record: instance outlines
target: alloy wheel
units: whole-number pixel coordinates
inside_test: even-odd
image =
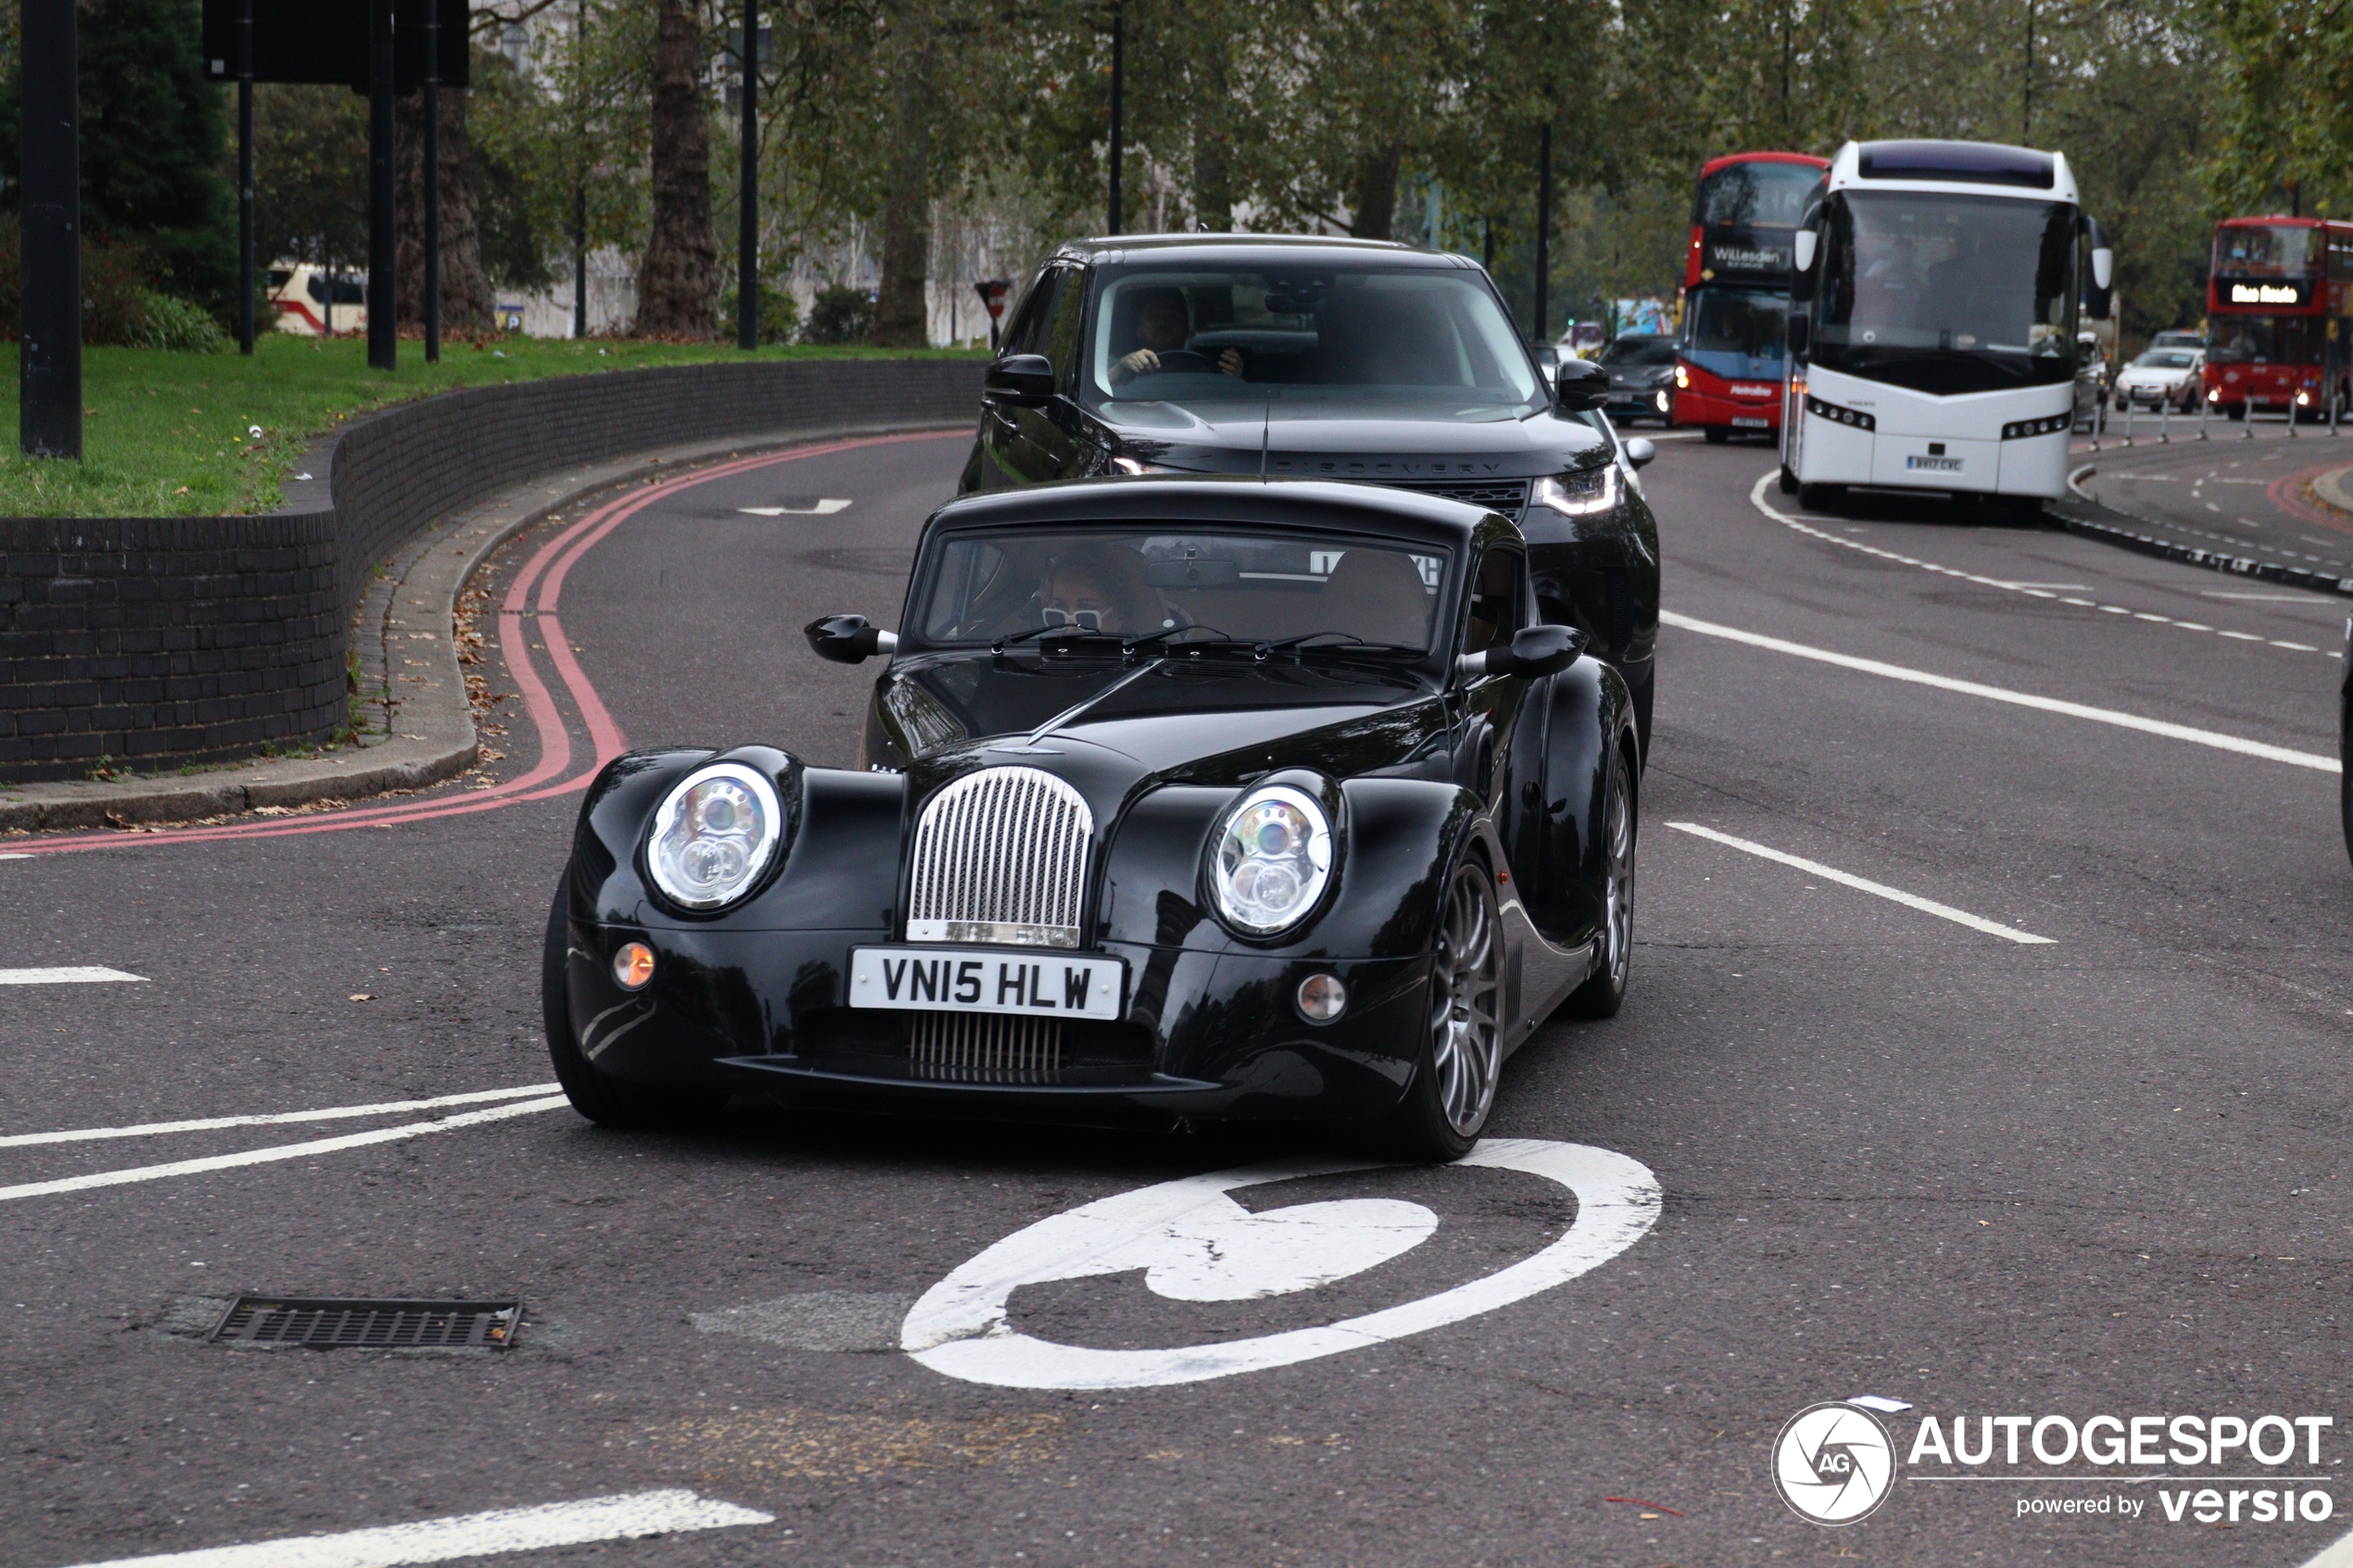
[[[1482,1126],[1492,1104],[1501,1061],[1500,992],[1496,901],[1492,884],[1484,868],[1473,860],[1459,867],[1449,887],[1441,922],[1431,984],[1431,1044],[1440,1108],[1455,1133],[1469,1137]]]
[[[1604,926],[1607,972],[1613,988],[1623,988],[1630,960],[1634,872],[1634,840],[1632,814],[1629,802],[1631,788],[1623,757],[1615,763],[1604,823],[1606,864],[1604,890]]]

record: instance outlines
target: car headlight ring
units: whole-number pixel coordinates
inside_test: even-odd
[[[1235,929],[1253,936],[1274,935],[1299,923],[1316,908],[1327,885],[1334,859],[1334,834],[1323,805],[1302,790],[1288,785],[1265,785],[1251,791],[1228,815],[1214,844],[1209,874],[1219,912]]]
[[[784,809],[774,784],[752,768],[737,762],[717,762],[694,771],[671,790],[656,811],[647,847],[647,867],[657,888],[671,902],[694,910],[715,910],[741,898],[770,867],[782,836]]]
[[[1619,501],[1618,469],[1613,462],[1596,468],[1577,470],[1560,475],[1540,477],[1534,482],[1530,500],[1565,516],[1591,516],[1613,509]]]

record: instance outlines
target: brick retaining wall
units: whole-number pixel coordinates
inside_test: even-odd
[[[846,429],[934,426],[976,417],[981,365],[970,360],[862,360],[717,363],[602,373],[458,391],[354,420],[334,444],[331,508],[246,518],[0,520],[0,782],[81,777],[106,757],[145,771],[322,740],[346,721],[346,653],[351,618],[374,567],[426,524],[535,474],[690,442],[739,436],[765,441]]]

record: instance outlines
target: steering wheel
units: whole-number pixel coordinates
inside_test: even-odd
[[[1215,369],[1208,356],[1189,349],[1176,349],[1156,353],[1159,372],[1208,371]]]

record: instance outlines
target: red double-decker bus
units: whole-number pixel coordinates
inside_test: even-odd
[[[1806,154],[1755,151],[1718,157],[1703,166],[1693,206],[1672,422],[1703,428],[1709,442],[1724,441],[1739,431],[1767,435],[1780,429],[1793,238],[1808,195],[1822,180],[1829,161]]]
[[[2325,418],[2333,405],[2341,413],[2353,408],[2353,223],[2301,218],[2266,217],[2225,219],[2216,231],[2208,295],[2208,320],[2203,385],[2208,403],[2237,420],[2252,409],[2291,410],[2302,418]]]

